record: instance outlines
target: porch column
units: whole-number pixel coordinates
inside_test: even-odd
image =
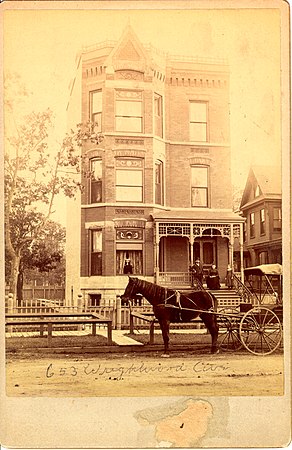
[[[240,257],[241,275],[241,280],[243,284],[244,282],[244,275],[243,258],[243,223],[240,223]]]
[[[159,280],[159,243],[160,239],[159,234],[159,223],[155,223],[155,234],[154,253],[154,266],[155,280],[157,284]]]
[[[234,239],[233,224],[231,224],[230,232],[229,249],[229,263],[233,269],[233,259],[234,243]]]
[[[189,244],[190,242],[190,264],[192,267],[194,263],[193,246],[194,242],[193,229],[193,224],[191,224],[190,231]]]

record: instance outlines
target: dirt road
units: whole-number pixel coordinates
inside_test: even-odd
[[[160,353],[141,354],[137,353],[119,354],[77,355],[47,356],[40,358],[9,355],[6,362],[7,386],[7,396],[50,396],[54,397],[75,396],[157,396],[190,395],[224,396],[279,395],[283,394],[283,356],[281,352],[262,357],[240,352],[229,354],[210,355],[205,353],[193,352],[172,354],[169,358],[162,358]]]

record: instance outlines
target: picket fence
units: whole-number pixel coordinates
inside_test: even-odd
[[[95,313],[102,318],[106,318],[112,320],[112,325],[113,329],[129,329],[130,323],[130,310],[128,306],[121,306],[119,302],[113,301],[112,304],[100,306],[84,306],[81,298],[77,306],[65,306],[63,300],[56,300],[38,299],[26,300],[19,302],[17,306],[13,305],[13,300],[11,294],[5,296],[5,314],[14,314],[55,313],[68,313],[73,315],[75,313],[82,313],[86,314],[91,313]],[[132,306],[132,310],[141,314],[152,311],[152,306],[148,304],[141,306]],[[147,328],[149,325],[138,318],[134,318],[134,326],[141,328]],[[22,331],[21,325],[14,331]],[[22,328],[27,332],[27,326]]]

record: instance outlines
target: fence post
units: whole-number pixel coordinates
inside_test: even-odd
[[[120,295],[117,295],[116,298],[116,328],[117,330],[121,330],[121,299]]]
[[[78,312],[82,312],[83,306],[83,298],[82,294],[78,294],[77,305]]]
[[[13,303],[14,303],[13,300],[13,295],[14,294],[10,293],[8,295],[8,314],[13,313],[14,306]]]

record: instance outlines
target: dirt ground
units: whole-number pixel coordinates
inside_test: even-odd
[[[173,352],[169,358],[163,358],[160,352],[141,353],[137,352],[119,353],[63,354],[47,354],[37,355],[33,353],[8,353],[6,361],[6,376],[7,396],[47,396],[51,397],[112,396],[174,396],[178,395],[233,396],[250,396],[254,395],[271,396],[282,395],[284,383],[283,352],[277,351],[271,355],[261,356],[256,356],[243,351],[232,353],[222,353],[214,355],[201,350],[184,352]]]

